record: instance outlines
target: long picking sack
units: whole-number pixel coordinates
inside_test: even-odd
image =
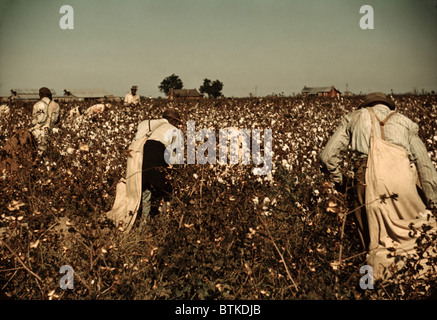
[[[416,167],[410,161],[406,150],[378,137],[375,133],[375,125],[381,123],[372,109],[368,107],[372,120],[372,125],[366,175],[366,209],[370,236],[369,253],[366,260],[373,268],[375,279],[382,279],[390,277],[391,273],[388,267],[394,264],[395,260],[391,253],[406,255],[411,255],[415,253],[416,238],[410,236],[412,232],[411,225],[417,228],[426,223],[431,224],[436,232],[436,219],[425,216],[426,208],[417,191],[416,185],[417,177]],[[381,137],[384,137],[383,129],[381,125]],[[396,267],[401,268],[403,263],[398,263]]]

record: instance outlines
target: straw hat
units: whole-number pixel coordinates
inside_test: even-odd
[[[180,114],[176,109],[172,108],[169,108],[165,110],[163,114],[163,118],[168,119],[173,119],[180,123],[182,123],[182,122]]]
[[[364,99],[364,101],[360,104],[359,108],[362,108],[370,105],[373,103],[378,102],[387,105],[391,110],[395,110],[395,105],[394,101],[389,98],[384,94],[380,92],[372,92],[374,93],[367,94]]]

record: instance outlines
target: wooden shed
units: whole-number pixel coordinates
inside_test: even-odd
[[[341,92],[334,87],[335,86],[323,87],[308,87],[304,86],[302,90],[302,95],[305,97],[315,96],[320,97],[334,97],[338,98],[341,96]]]
[[[172,100],[177,99],[182,99],[186,100],[191,99],[196,99],[203,98],[203,95],[196,90],[198,89],[180,89],[174,90],[176,89],[171,89],[169,94],[168,99]]]

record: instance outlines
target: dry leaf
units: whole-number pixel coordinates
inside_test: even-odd
[[[31,242],[30,244],[30,248],[36,248],[39,244],[39,240],[38,240],[34,242]]]
[[[21,206],[24,206],[25,204],[24,202],[20,201],[13,200],[7,207],[9,211],[12,211],[19,210]]]

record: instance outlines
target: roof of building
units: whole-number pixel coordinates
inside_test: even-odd
[[[198,89],[176,89],[178,90],[173,90],[174,95],[178,97],[200,97],[203,95],[196,90]]]
[[[35,99],[39,100],[40,98],[39,93],[39,89],[11,89],[11,93],[15,98],[24,99]],[[57,95],[56,94],[55,90],[51,89],[50,90],[53,96]]]
[[[312,95],[312,94],[316,95],[319,93],[328,93],[333,89],[338,92],[341,92],[333,86],[321,87],[308,87],[304,86],[303,90],[302,88],[302,93],[307,93],[305,94]]]
[[[100,98],[112,95],[105,89],[64,89],[64,96],[71,96],[79,98]]]

